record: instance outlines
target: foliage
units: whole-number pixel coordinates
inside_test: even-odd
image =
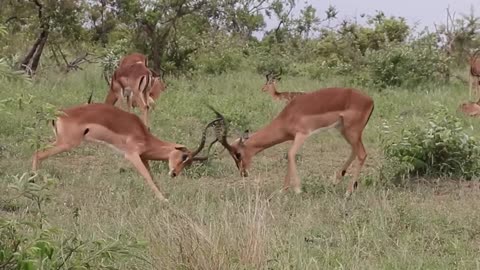
[[[9,187],[17,192],[17,197],[24,198],[34,203],[37,207],[36,211],[31,210],[30,214],[21,219],[14,219],[0,218],[0,269],[20,269],[24,270],[35,269],[116,269],[119,261],[131,258],[144,259],[136,253],[144,247],[142,243],[124,236],[114,240],[98,239],[89,240],[77,232],[68,232],[49,226],[48,218],[44,212],[44,207],[48,207],[48,203],[51,199],[51,189],[55,184],[56,180],[44,175],[37,175],[29,176],[26,172],[20,176],[14,176],[14,182]],[[74,219],[78,218],[79,213],[77,209],[73,214]],[[38,213],[39,218],[35,218],[34,212]]]
[[[414,86],[420,83],[440,81],[447,79],[449,73],[448,62],[448,58],[441,53],[439,49],[435,47],[435,41],[433,37],[427,37],[421,42],[409,45],[397,44],[399,45],[389,44],[382,50],[367,50],[365,57],[365,68],[369,76],[368,79],[372,84],[378,87],[397,86]]]
[[[391,170],[392,176],[398,179],[413,176],[442,177],[449,177],[470,179],[476,176],[480,173],[480,146],[474,138],[466,133],[460,120],[449,112],[444,107],[438,106],[435,111],[427,115],[427,121],[423,122],[419,125],[409,128],[402,129],[400,133],[400,138],[397,139],[389,133],[390,138],[385,142],[384,151],[387,160],[384,169]]]
[[[337,18],[340,11],[331,5],[325,10],[317,10],[311,5],[304,5],[296,15],[293,11],[299,5],[295,0],[220,0],[216,1],[198,0],[172,1],[107,0],[103,1],[69,0],[57,5],[55,1],[9,1],[0,13],[0,17],[5,23],[0,26],[0,36],[9,37],[1,41],[0,50],[7,60],[14,55],[41,50],[28,50],[31,44],[36,44],[40,40],[39,31],[48,27],[48,40],[40,67],[36,57],[16,56],[12,66],[31,62],[32,69],[48,66],[45,62],[55,60],[54,65],[63,65],[69,55],[88,53],[100,56],[105,78],[110,77],[118,59],[128,52],[136,51],[148,55],[150,67],[158,71],[162,68],[172,74],[190,74],[194,72],[210,74],[219,74],[232,70],[248,69],[263,73],[282,68],[286,73],[324,79],[329,76],[348,75],[354,82],[378,88],[394,86],[409,86],[441,80],[448,80],[452,63],[464,65],[467,52],[478,45],[480,24],[474,13],[458,18],[449,15],[446,25],[439,25],[434,33],[414,36],[414,26],[408,25],[404,18],[386,15],[382,10],[371,14],[361,14],[359,18],[341,20]],[[265,20],[274,18],[277,23],[268,29]]]
[[[21,71],[14,70],[11,66],[9,66],[6,59],[4,58],[0,58],[0,80],[15,81],[26,82],[30,82],[30,78],[27,76]]]

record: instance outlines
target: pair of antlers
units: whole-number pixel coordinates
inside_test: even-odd
[[[203,131],[200,143],[198,147],[195,151],[192,152],[192,157],[196,157],[195,159],[198,160],[207,160],[209,155],[210,150],[212,146],[216,141],[217,143],[217,139],[212,142],[209,146],[207,153],[208,154],[204,157],[197,157],[195,156],[198,155],[203,149],[205,145],[206,141],[206,136],[208,128],[218,125],[218,123],[224,123],[224,119],[219,117],[207,124]],[[223,126],[225,125],[223,124],[222,124]]]
[[[217,118],[211,123],[215,122],[214,124],[222,128],[222,132],[217,129],[215,130],[215,134],[216,138],[210,145],[208,149],[207,153],[209,153],[211,147],[217,142],[218,142],[233,155],[235,151],[234,150],[230,145],[228,142],[227,138],[228,132],[228,126],[226,121],[223,115],[211,106],[207,104],[207,107],[213,111],[216,114]],[[243,143],[244,140],[248,139],[248,130],[246,130],[242,136],[239,143]]]
[[[280,79],[282,78],[280,77],[283,73],[283,69],[281,67],[279,73],[274,74],[273,71],[271,71],[268,73],[266,75],[267,82],[273,79],[281,80]]]

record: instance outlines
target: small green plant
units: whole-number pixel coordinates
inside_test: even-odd
[[[143,249],[144,243],[123,236],[116,240],[93,239],[86,239],[75,230],[74,232],[67,232],[51,226],[44,211],[51,199],[51,188],[55,186],[55,180],[45,175],[38,175],[30,176],[26,173],[19,176],[14,176],[14,181],[9,187],[17,193],[16,197],[26,199],[36,205],[40,218],[32,218],[32,215],[27,215],[19,219],[12,219],[0,218],[0,269],[12,270],[17,269],[23,270],[38,269],[118,269],[119,262],[123,260],[136,259],[146,262],[147,261],[136,252]],[[79,212],[77,208],[73,212],[73,218],[78,218]],[[74,226],[80,226],[76,221]],[[27,213],[36,213],[31,210]]]
[[[397,179],[409,176],[444,177],[449,177],[469,179],[480,173],[480,147],[476,140],[471,136],[464,132],[462,124],[458,118],[450,113],[443,107],[438,107],[435,111],[429,114],[426,122],[412,128],[406,128],[400,131],[401,137],[392,141],[386,142],[384,150],[387,161],[383,169],[393,174],[392,176]]]

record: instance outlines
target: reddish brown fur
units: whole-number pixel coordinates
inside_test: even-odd
[[[119,62],[119,66],[113,75],[110,84],[110,89],[105,101],[105,103],[114,105],[118,99],[123,99],[122,92],[126,88],[135,93],[130,101],[127,97],[127,110],[130,111],[130,108],[140,107],[142,111],[145,124],[147,124],[147,116],[149,108],[153,105],[154,102],[166,88],[166,85],[162,78],[158,76],[155,72],[148,68],[148,60],[145,55],[138,53],[134,53],[124,56]],[[139,82],[142,77],[150,80],[150,84],[141,86]],[[139,88],[146,88],[147,92],[142,95],[138,94],[141,92]]]
[[[224,141],[224,145],[229,151],[242,175],[246,175],[254,155],[268,148],[286,141],[295,140],[288,154],[289,163],[284,185],[284,191],[290,187],[290,180],[294,181],[293,185],[295,192],[300,192],[300,182],[296,170],[295,157],[296,153],[307,138],[315,131],[328,127],[336,127],[352,147],[351,155],[342,168],[336,172],[336,182],[339,182],[356,156],[358,162],[357,169],[347,191],[347,195],[351,194],[357,185],[359,174],[367,155],[362,142],[362,133],[373,111],[374,103],[372,99],[355,89],[335,88],[327,88],[299,95],[289,103],[285,107],[272,122],[255,133],[245,140],[241,138],[229,145]]]
[[[273,77],[272,79],[267,79],[267,81],[262,88],[262,91],[267,92],[276,100],[282,100],[288,103],[289,102],[294,98],[297,96],[305,94],[304,92],[278,92],[276,86],[276,81]]]
[[[467,102],[469,103],[464,103],[459,106],[459,110],[463,113],[468,116],[475,117],[479,117],[480,115],[480,107],[477,103],[473,102]]]
[[[138,63],[143,63],[145,67],[148,67],[148,58],[144,55],[140,53],[132,53],[121,58],[119,62],[119,67],[126,66]]]
[[[128,65],[117,68],[112,77],[109,91],[105,100],[105,104],[115,105],[118,99],[123,99],[125,93],[127,100],[127,110],[129,111],[133,107],[133,103],[141,109],[142,113],[142,119],[148,127],[148,119],[149,101],[150,91],[153,81],[153,77],[151,71],[141,63],[137,63],[135,64]]]
[[[474,88],[474,94],[476,101],[479,97],[479,93],[480,89],[479,90],[480,82],[480,60],[479,58],[480,50],[478,50],[474,52],[474,53],[470,58],[470,62],[469,75],[470,81],[469,90],[470,98],[472,95],[473,86]]]
[[[39,167],[41,161],[53,155],[68,151],[80,145],[83,140],[107,143],[123,153],[126,159],[132,163],[155,193],[159,199],[165,200],[159,189],[153,181],[148,161],[155,160],[168,161],[170,170],[169,174],[173,177],[179,174],[185,166],[189,165],[192,161],[206,159],[194,157],[203,147],[205,139],[205,131],[199,148],[194,153],[182,145],[160,140],[150,133],[148,129],[136,115],[106,104],[88,104],[61,110],[64,114],[58,117],[54,125],[56,136],[56,140],[53,147],[44,151],[39,151],[34,154],[32,166],[34,171]]]

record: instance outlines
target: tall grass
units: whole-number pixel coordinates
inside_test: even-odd
[[[360,188],[351,200],[345,201],[343,196],[348,179],[335,188],[330,182],[335,170],[348,158],[349,146],[335,131],[323,133],[309,139],[302,149],[298,165],[305,193],[298,195],[288,194],[269,196],[281,187],[286,168],[285,154],[290,143],[274,146],[255,157],[250,177],[242,179],[228,154],[215,146],[215,158],[205,165],[193,166],[176,179],[168,179],[164,163],[153,164],[154,180],[167,191],[170,201],[168,206],[159,204],[136,171],[120,156],[100,145],[86,145],[71,152],[52,157],[43,163],[42,169],[60,182],[52,191],[53,196],[44,211],[51,217],[49,223],[65,230],[76,230],[88,239],[115,239],[125,235],[147,241],[146,256],[149,262],[123,261],[115,265],[121,269],[472,269],[479,268],[480,218],[478,214],[480,190],[476,182],[449,181],[418,183],[399,188],[376,185],[383,160],[380,144],[384,124],[390,126],[391,136],[396,136],[396,131],[422,118],[434,108],[433,102],[440,102],[454,115],[459,103],[468,100],[467,86],[455,82],[440,86],[430,85],[409,89],[392,88],[381,91],[362,89],[375,99],[375,110],[364,136],[368,157],[361,179]],[[265,77],[244,71],[221,76],[202,76],[188,80],[184,78],[167,78],[168,90],[160,98],[152,115],[152,132],[160,138],[194,147],[198,143],[203,125],[215,117],[202,102],[213,105],[233,121],[233,137],[245,129],[255,130],[269,122],[282,109],[283,103],[274,101],[260,90]],[[61,107],[84,103],[93,88],[95,101],[102,102],[108,89],[97,68],[93,68],[65,75],[44,74],[30,85],[15,81],[1,81],[0,100],[28,94],[33,96],[31,102],[20,109],[17,103],[9,103],[0,115],[0,216],[20,219],[29,206],[6,187],[14,175],[30,171],[32,150],[28,141],[30,134],[26,130],[35,120],[35,113],[46,103]],[[278,89],[309,91],[328,86],[349,86],[340,78],[334,81],[313,80],[302,77],[283,77]],[[467,132],[474,134],[479,127],[475,119],[461,117]],[[37,132],[47,141],[53,137],[49,126],[40,125]],[[75,221],[70,217],[76,212]]]

